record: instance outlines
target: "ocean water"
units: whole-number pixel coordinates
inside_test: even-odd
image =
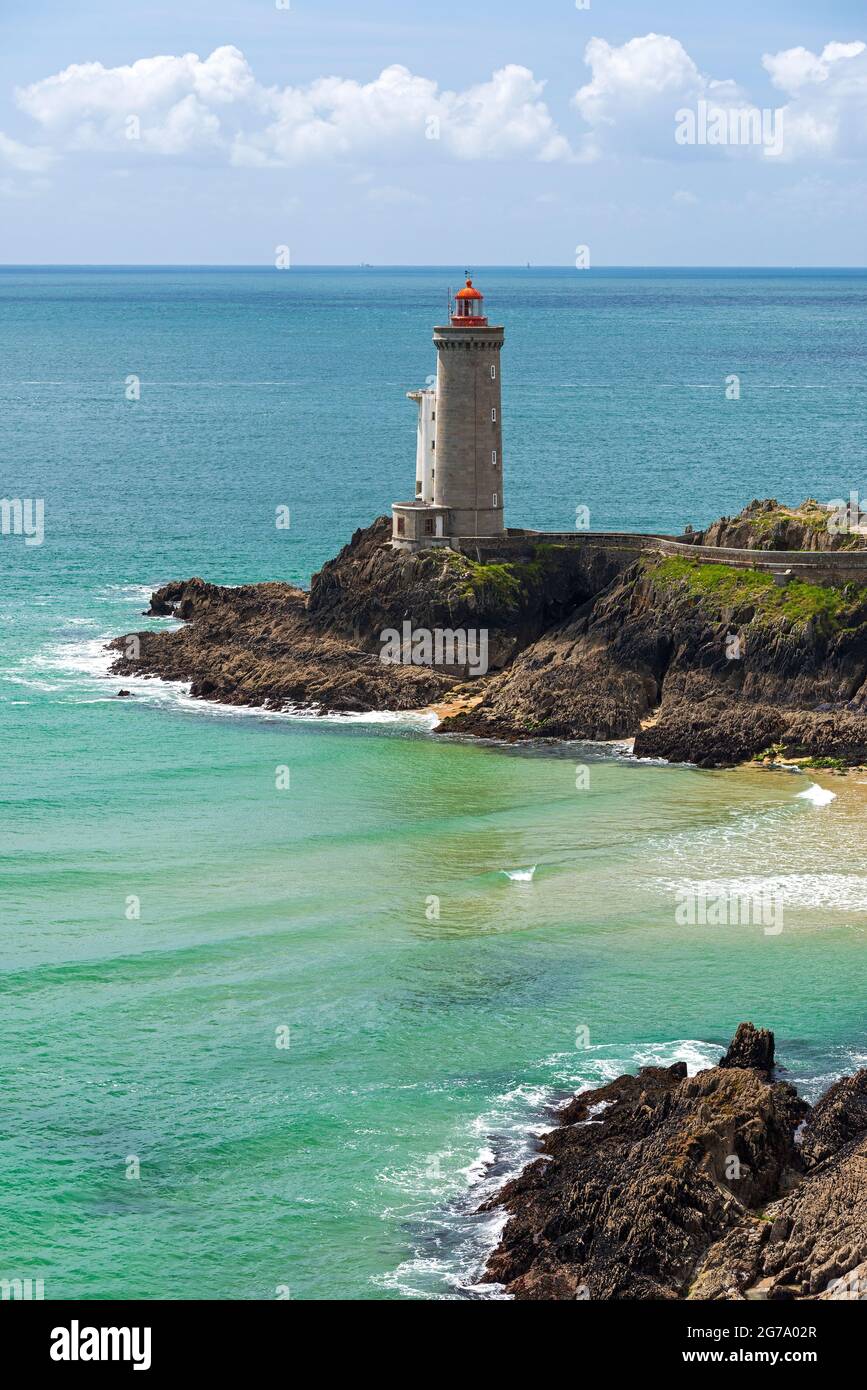
[[[182,687],[136,680],[133,700],[116,701],[103,647],[106,637],[159,621],[140,618],[151,587],[192,573],[229,584],[279,577],[302,583],[361,525],[413,490],[414,418],[403,395],[436,367],[429,332],[458,276],[442,270],[12,270],[0,271],[0,400],[4,496],[45,499],[45,544],[0,536],[0,840],[3,1063],[0,1139],[0,1276],[44,1278],[46,1298],[496,1298],[477,1281],[500,1220],[474,1211],[526,1158],[567,1092],[650,1061],[713,1062],[741,1018],[776,1029],[780,1060],[808,1096],[867,1058],[863,963],[867,937],[864,784],[846,779],[754,771],[714,772],[637,762],[621,747],[498,747],[435,739],[427,719],[317,719],[230,710],[190,700]],[[504,321],[505,496],[509,523],[568,529],[577,505],[590,505],[592,525],[673,530],[736,510],[753,495],[840,497],[863,485],[867,273],[478,270],[491,315]],[[682,890],[778,894],[785,926],[678,926],[674,905]],[[725,400],[725,376],[741,376],[741,400]],[[124,398],[128,375],[141,378],[141,400]],[[288,532],[273,525],[278,505],[292,509]]]

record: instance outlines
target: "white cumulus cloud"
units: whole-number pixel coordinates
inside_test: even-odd
[[[579,149],[580,158],[597,159],[603,156],[681,158],[688,147],[674,144],[675,111],[683,109],[697,110],[699,102],[731,114],[754,108],[757,103],[733,80],[703,73],[677,38],[652,33],[617,46],[597,37],[588,42],[584,57],[591,70],[591,79],[574,94],[573,103],[588,128]],[[763,66],[784,99],[774,110],[782,113],[779,119],[780,147],[772,152],[787,160],[814,157],[854,157],[867,152],[867,44],[861,41],[843,42],[829,42],[818,55],[802,46],[763,56]],[[708,151],[712,157],[719,157],[719,144]]]
[[[529,69],[516,65],[509,65],[494,73],[490,82],[475,86],[462,93],[445,92],[441,99],[443,114],[443,137],[450,148],[461,158],[494,158],[524,156],[548,162],[570,159],[571,152],[568,142],[557,130],[545,104],[541,99],[545,83],[536,80]]]
[[[54,75],[16,90],[17,105],[41,124],[55,138],[73,148],[106,148],[140,139],[142,146],[160,153],[175,153],[219,142],[222,135],[218,110],[249,100],[255,93],[256,83],[242,53],[231,45],[216,49],[204,62],[196,54],[143,58],[131,64],[108,69],[98,62],[72,65]]]
[[[802,47],[785,50],[773,55],[764,55],[763,64],[775,85],[790,94],[796,93],[809,84],[826,82],[834,73],[835,65],[844,60],[857,57],[866,50],[863,41],[846,44],[833,42],[826,45],[821,55],[817,55]]]
[[[678,38],[652,32],[617,45],[595,36],[585,47],[589,78],[571,98],[581,124],[574,150],[549,111],[542,82],[526,67],[512,63],[462,90],[450,90],[400,64],[391,64],[368,82],[328,75],[303,85],[262,85],[239,48],[225,44],[203,59],[194,53],[154,56],[112,68],[97,62],[78,63],[16,91],[18,106],[38,123],[54,150],[110,150],[161,156],[196,155],[244,166],[282,168],[314,164],[516,160],[550,162],[635,157],[684,160],[691,145],[675,142],[676,112],[704,104],[733,114],[751,107],[754,101],[732,79],[703,72]],[[783,116],[781,149],[783,159],[857,157],[867,152],[867,43],[834,41],[815,54],[802,46],[763,56],[763,66],[780,95]],[[37,172],[48,167],[54,155],[44,145],[26,146],[0,136],[0,164]],[[701,150],[703,157],[719,158],[719,147]],[[743,142],[729,141],[725,154]]]
[[[671,157],[676,151],[674,140],[674,113],[678,108],[694,105],[701,99],[726,107],[741,104],[745,98],[734,82],[711,79],[702,73],[678,39],[652,32],[615,47],[599,37],[590,40],[585,49],[585,60],[591,69],[591,81],[576,91],[572,103],[590,128],[580,152],[586,160],[613,154]]]
[[[548,161],[570,158],[569,143],[560,135],[541,97],[544,85],[525,67],[510,65],[494,73],[490,81],[459,92],[441,91],[433,80],[414,75],[404,65],[391,65],[369,84],[338,78],[320,79],[306,88],[271,90],[264,99],[275,109],[277,118],[261,132],[237,137],[232,154],[237,163],[299,164],[313,160],[389,157],[423,151],[425,143],[453,158],[475,160],[523,157]]]
[[[817,55],[802,46],[763,56],[763,64],[775,86],[787,95],[785,155],[790,159],[806,156],[854,158],[867,154],[867,43],[857,41],[847,43],[831,42]]]
[[[270,166],[435,154],[462,160],[521,158],[548,161],[570,158],[569,142],[559,133],[542,97],[544,85],[526,68],[512,64],[495,72],[490,80],[460,91],[449,91],[395,63],[368,83],[328,76],[304,86],[266,87],[258,83],[240,49],[225,45],[203,60],[194,54],[148,58],[110,69],[97,62],[76,64],[17,91],[18,105],[68,148],[125,148],[132,139],[143,149],[163,155],[195,150],[220,150],[236,164]]]

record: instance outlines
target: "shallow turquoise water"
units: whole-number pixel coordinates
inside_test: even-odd
[[[401,393],[432,370],[429,329],[441,300],[441,272],[0,272],[0,398],[6,447],[3,494],[46,497],[47,538],[42,548],[1,537],[0,671],[2,950],[5,1057],[0,1155],[0,1274],[43,1277],[50,1297],[275,1298],[455,1297],[471,1292],[496,1225],[472,1210],[526,1155],[559,1095],[649,1059],[712,1060],[742,1017],[776,1028],[781,1059],[808,1094],[867,1055],[862,965],[867,925],[863,787],[830,778],[837,799],[823,807],[801,796],[807,777],[658,767],[592,748],[510,750],[435,740],[423,724],[271,718],[199,705],[171,686],[137,681],[134,701],[113,701],[102,639],[138,625],[148,586],[197,572],[230,583],[277,576],[303,581],[352,531],[412,485],[414,421]],[[585,500],[597,525],[670,527],[735,509],[750,495],[845,494],[860,481],[854,413],[864,401],[864,275],[608,275],[495,271],[477,277],[508,325],[505,395],[509,521],[562,528]],[[785,930],[677,926],[674,892],[693,882],[772,887],[785,901]],[[741,365],[744,396],[726,404],[718,381]],[[125,402],[121,381],[140,371],[143,400]],[[291,505],[292,531],[275,532],[273,507]],[[590,788],[576,789],[576,762],[590,764]],[[290,767],[290,789],[276,790],[275,768]],[[536,865],[532,881],[505,875]]]

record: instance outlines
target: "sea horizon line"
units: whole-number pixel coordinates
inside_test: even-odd
[[[405,272],[410,271],[457,273],[457,263],[441,264],[411,263],[293,263],[290,267],[278,268],[271,262],[96,262],[0,262],[0,271],[170,271],[259,271],[271,273],[276,269],[295,271]],[[508,271],[562,271],[592,277],[599,274],[622,273],[662,274],[671,273],[691,274],[702,273],[751,274],[861,274],[867,272],[867,265],[740,265],[684,264],[629,265],[621,264],[599,265],[578,269],[572,264],[538,263],[486,263],[474,265],[473,274]]]

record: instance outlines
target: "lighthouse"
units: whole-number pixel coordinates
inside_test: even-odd
[[[433,340],[437,353],[436,387],[407,393],[419,408],[416,463],[416,498],[411,502],[393,504],[392,544],[398,548],[414,550],[431,546],[452,545],[458,549],[460,539],[493,538],[504,535],[500,355],[504,340],[504,327],[488,324],[482,295],[467,274],[466,283],[450,304],[449,323],[434,327]]]

